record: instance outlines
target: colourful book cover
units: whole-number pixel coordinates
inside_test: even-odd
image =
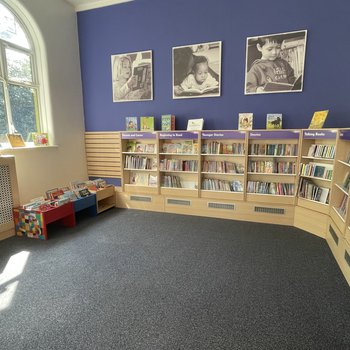
[[[312,119],[309,126],[309,129],[318,129],[322,128],[328,115],[329,110],[325,110],[321,111],[318,111],[314,112]]]
[[[32,139],[35,146],[47,146],[49,144],[48,133],[37,133],[33,132],[32,135]]]
[[[253,126],[253,113],[239,113],[238,124],[238,129],[241,130],[252,130]]]
[[[138,122],[137,117],[126,117],[125,120],[126,124],[125,129],[126,127],[126,131],[137,131],[138,129]]]
[[[266,129],[282,129],[282,114],[267,114],[266,121]]]
[[[144,116],[140,117],[140,131],[154,131],[154,117],[152,116]]]
[[[169,115],[162,115],[161,118],[161,130],[164,131],[170,131],[175,130],[175,116],[173,115],[167,114]]]
[[[190,119],[188,120],[187,129],[188,131],[192,131],[203,130],[204,120],[203,118],[198,118],[200,119]]]

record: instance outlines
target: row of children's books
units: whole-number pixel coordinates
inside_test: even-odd
[[[134,156],[126,155],[125,160],[125,168],[130,169],[156,170],[157,168],[157,159],[154,157],[150,158],[143,156]]]
[[[249,172],[271,174],[269,173],[278,174],[295,174],[295,170],[296,165],[295,162],[278,162],[274,160],[272,161],[254,161],[250,160],[248,164],[248,170]]]
[[[235,181],[237,180],[232,181],[216,179],[206,178],[202,180],[202,190],[220,191],[231,192],[243,192],[243,185],[241,181]]]
[[[224,143],[216,141],[209,141],[211,142],[206,142],[201,145],[201,153],[204,154],[244,154],[244,144],[242,143],[231,143],[233,144]]]
[[[126,147],[126,152],[135,153],[147,153],[151,154],[155,153],[155,144],[150,144],[140,143],[133,140],[131,140],[127,142]]]
[[[126,117],[125,120],[126,124],[125,127],[126,131],[154,131],[154,116],[142,116],[140,117]],[[318,129],[322,128],[328,115],[329,110],[315,111],[311,121],[308,129]],[[253,130],[253,113],[238,113],[238,130]],[[283,118],[281,113],[268,113],[266,116],[266,129],[282,129],[282,122]],[[161,131],[170,131],[175,130],[175,116],[172,114],[161,115]],[[193,119],[189,120],[187,130],[202,130],[204,119]],[[192,120],[196,123],[201,122],[201,125],[195,128],[196,129],[191,128],[191,124]]]
[[[185,141],[177,142],[164,142],[161,147],[161,153],[178,154],[198,154],[198,143],[193,141],[194,140],[183,140]]]
[[[157,175],[153,175],[145,173],[132,172],[130,173],[129,184],[134,185],[141,186],[145,186],[156,187],[157,185]]]
[[[187,171],[196,172],[198,168],[198,161],[194,160],[190,160],[170,159],[161,159],[159,169],[160,167],[160,171]]]
[[[266,194],[279,195],[294,195],[294,184],[290,183],[280,183],[268,182],[252,181],[248,181],[247,186],[247,192],[250,193]]]
[[[297,154],[297,145],[295,144],[252,144],[250,145],[249,146],[249,155],[261,155],[282,156],[296,156]]]
[[[312,144],[309,148],[308,152],[308,156],[311,157],[321,158],[334,159],[335,153],[335,147],[336,146],[332,145]]]
[[[311,162],[307,164],[301,164],[300,167],[300,174],[304,176],[308,176],[326,179],[329,180],[333,179],[332,178],[333,172],[333,165],[329,165]]]
[[[243,164],[225,161],[203,161],[202,166],[202,170],[203,172],[216,173],[237,174],[243,174],[244,172],[244,166]]]
[[[329,188],[321,187],[316,185],[311,181],[306,179],[302,179],[300,182],[299,187],[299,197],[301,197],[307,199],[316,201],[321,203],[328,204],[329,200],[329,192],[330,192]]]
[[[146,132],[155,130],[154,122],[155,122],[154,116],[143,116],[139,117],[126,117],[125,120],[126,125],[125,126],[126,131],[142,131]],[[161,131],[170,131],[175,130],[175,116],[170,114],[166,115],[161,115]]]
[[[72,181],[69,186],[63,187],[59,187],[50,189],[45,192],[45,196],[41,196],[33,199],[28,203],[23,205],[23,209],[30,210],[35,210],[44,211],[54,207],[57,207],[72,201],[88,196],[92,193],[94,193],[98,190],[109,186],[104,179],[97,179],[96,180],[78,181]]]

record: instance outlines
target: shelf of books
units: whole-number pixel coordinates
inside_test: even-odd
[[[347,225],[347,214],[349,203],[350,175],[350,130],[340,130],[337,144],[337,148],[334,169],[334,179],[332,189],[331,188],[332,193],[330,205],[330,216],[341,232],[345,233]]]
[[[198,175],[199,153],[199,133],[196,131],[191,132],[187,131],[171,131],[169,132],[159,132],[159,163],[160,185],[160,194],[165,195],[171,195],[185,197],[198,197],[198,187],[199,179]]]
[[[246,136],[244,131],[202,131],[201,136],[201,150],[200,197],[205,198],[243,200],[244,196],[246,157],[245,151],[246,147],[245,140]]]
[[[337,136],[337,130],[303,130],[302,134],[300,172],[298,191],[298,200],[297,205],[303,207],[325,214],[329,214],[329,208],[330,196],[332,184],[335,153],[335,147]]]
[[[249,131],[248,136],[248,149],[247,180],[246,197],[248,201],[255,202],[265,202],[291,205],[295,204],[295,198],[297,183],[297,178],[298,158],[300,135],[300,130],[277,130],[261,131]]]
[[[121,135],[122,144],[123,172],[122,182],[124,191],[128,193],[139,193],[158,194],[158,173],[157,136],[156,132],[122,132]]]

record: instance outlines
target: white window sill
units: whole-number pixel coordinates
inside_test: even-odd
[[[0,155],[4,150],[7,154],[9,150],[10,152],[15,151],[15,152],[19,151],[39,149],[45,149],[56,148],[59,146],[55,145],[40,146],[36,146],[32,143],[34,142],[26,142],[26,146],[24,147],[12,147],[7,143],[0,143]]]

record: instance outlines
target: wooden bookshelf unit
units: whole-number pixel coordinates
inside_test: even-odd
[[[97,213],[100,213],[116,206],[116,197],[115,188],[114,186],[110,186],[105,188],[99,189],[96,192],[96,201]]]
[[[121,132],[122,152],[122,186],[117,195],[117,207],[174,213],[295,226],[327,240],[345,276],[350,284],[350,216],[349,212],[350,152],[350,129],[306,129],[304,130],[260,130],[242,131],[236,130],[214,131],[128,132]],[[131,173],[141,174],[136,181],[132,178]]]

